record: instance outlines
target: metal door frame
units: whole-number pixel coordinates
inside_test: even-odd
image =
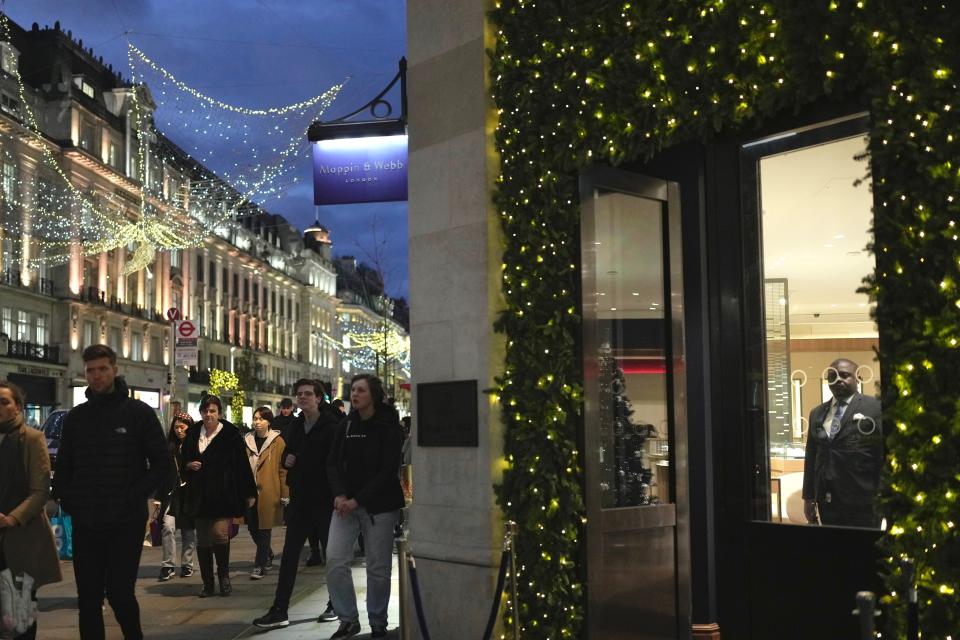
[[[680,189],[677,183],[609,167],[594,167],[580,175],[579,186],[581,205],[582,334],[584,394],[584,495],[587,512],[586,538],[587,566],[588,632],[594,628],[590,587],[604,579],[598,562],[601,552],[601,533],[671,525],[674,529],[677,638],[684,640],[691,637],[691,579],[686,390],[682,234]],[[606,509],[602,509],[595,489],[599,481],[598,469],[592,462],[591,453],[597,446],[597,433],[589,426],[597,423],[598,401],[597,386],[586,382],[595,376],[598,369],[598,322],[596,289],[595,200],[598,189],[662,201],[666,206],[664,256],[669,268],[664,270],[664,286],[670,301],[667,306],[669,335],[667,343],[671,365],[668,369],[668,416],[672,416],[669,445],[672,454],[670,471],[672,504]],[[637,619],[638,628],[642,628],[643,620]]]

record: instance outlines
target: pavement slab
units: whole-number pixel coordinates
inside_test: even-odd
[[[208,640],[234,640],[242,638],[257,638],[261,640],[324,640],[337,629],[337,622],[317,623],[316,618],[324,609],[328,598],[324,566],[305,567],[306,551],[302,552],[297,581],[289,610],[290,625],[285,628],[265,631],[252,625],[252,620],[266,612],[272,603],[276,586],[285,529],[280,527],[273,530],[273,549],[278,552],[272,568],[262,580],[249,580],[255,548],[244,526],[231,543],[231,580],[234,590],[230,597],[197,598],[201,588],[199,569],[189,578],[180,578],[178,574],[167,582],[158,582],[162,550],[158,547],[144,547],[136,588],[144,634],[147,639]],[[78,640],[77,603],[72,561],[61,561],[64,581],[43,587],[39,593],[39,620],[38,637],[47,640]],[[354,563],[353,576],[358,596],[362,633],[354,638],[361,640],[369,639],[365,606],[366,584],[363,560]],[[391,640],[399,640],[399,576],[394,555],[393,581],[389,612]],[[107,640],[122,640],[122,635],[108,603],[104,613]]]

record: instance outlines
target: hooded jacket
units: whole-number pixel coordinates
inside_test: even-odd
[[[342,495],[354,499],[371,515],[392,511],[402,508],[405,504],[398,474],[400,465],[402,436],[396,412],[390,407],[380,406],[368,420],[362,420],[357,412],[351,412],[347,421],[336,433],[328,459],[327,470],[331,490],[334,496]]]
[[[53,483],[53,493],[76,523],[92,528],[109,528],[119,523],[147,519],[147,500],[168,472],[171,462],[161,425],[154,411],[146,404],[129,396],[129,390],[122,377],[116,377],[113,391],[101,394],[87,390],[88,401],[73,408],[64,418]]]

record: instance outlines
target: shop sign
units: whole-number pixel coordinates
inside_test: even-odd
[[[392,135],[322,140],[313,143],[313,164],[315,205],[347,204],[373,202],[407,201],[407,181],[408,152],[406,135]]]

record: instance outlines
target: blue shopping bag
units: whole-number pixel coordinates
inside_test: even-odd
[[[70,515],[65,513],[59,507],[57,515],[53,516],[50,520],[55,540],[59,558],[62,560],[72,560],[72,520]]]

